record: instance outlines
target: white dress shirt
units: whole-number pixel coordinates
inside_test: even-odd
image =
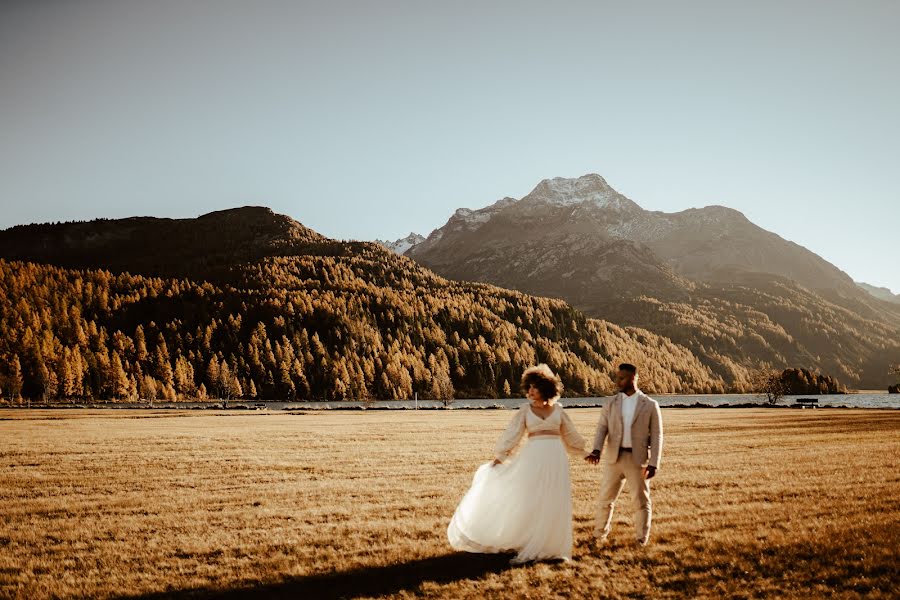
[[[623,423],[623,430],[622,447],[627,448],[632,448],[632,435],[631,428],[634,418],[638,396],[638,392],[636,389],[633,395],[627,396],[623,395],[621,408]]]

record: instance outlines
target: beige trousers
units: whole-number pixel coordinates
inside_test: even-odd
[[[652,514],[649,480],[643,479],[643,467],[635,463],[631,453],[620,451],[616,463],[609,463],[605,465],[600,487],[600,498],[596,513],[595,532],[598,536],[605,539],[610,534],[616,500],[627,481],[634,508],[634,523],[637,542],[646,543],[649,537]]]

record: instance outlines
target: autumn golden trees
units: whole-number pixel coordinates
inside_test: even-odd
[[[770,404],[774,404],[786,395],[827,394],[837,394],[846,393],[848,389],[831,376],[805,369],[789,368],[781,371],[767,368],[758,368],[753,375],[753,391],[765,395]]]
[[[836,298],[824,291],[814,292],[800,289],[790,281],[761,278],[752,285],[703,285],[692,291],[689,299],[669,301],[641,296],[609,304],[603,317],[617,323],[633,323],[666,337],[689,350],[738,391],[752,389],[755,365],[762,363],[780,366],[805,366],[856,386],[863,382],[884,381],[885,363],[900,361],[900,338],[897,325],[900,321],[900,306],[887,303],[859,304],[855,306],[853,298]]]
[[[0,388],[3,398],[68,402],[100,400],[172,400],[202,398],[251,398],[293,400],[388,399],[481,397],[494,398],[514,394],[521,371],[538,362],[546,362],[561,374],[569,396],[596,396],[610,391],[610,374],[618,360],[641,364],[646,391],[724,391],[729,383],[700,363],[689,351],[645,330],[621,327],[586,317],[560,300],[534,297],[488,285],[447,281],[408,259],[394,255],[372,243],[304,243],[307,254],[267,257],[248,263],[236,263],[215,281],[141,276],[95,269],[76,270],[32,263],[0,261]]]
[[[764,396],[769,404],[775,404],[788,392],[780,372],[776,370],[765,368],[759,368],[752,374],[753,391]]]
[[[24,381],[20,361],[18,356],[7,356],[0,360],[5,368],[0,374],[0,395],[9,402],[14,402],[20,400]]]
[[[832,376],[815,372],[805,369],[790,368],[782,371],[781,375],[781,379],[784,385],[785,393],[793,395],[812,394],[835,394],[846,393],[847,389]]]

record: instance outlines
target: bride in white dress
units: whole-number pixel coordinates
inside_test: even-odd
[[[475,473],[472,484],[455,511],[447,531],[449,542],[454,549],[479,553],[518,552],[511,562],[518,564],[536,560],[557,559],[570,560],[573,540],[571,490],[567,450],[580,458],[585,458],[584,441],[563,409],[557,402],[562,386],[558,377],[544,363],[525,371],[522,377],[522,387],[530,401],[519,408],[495,447],[495,460],[481,465]],[[520,453],[513,458],[509,456],[527,432],[528,438]]]

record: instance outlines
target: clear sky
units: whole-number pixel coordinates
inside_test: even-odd
[[[0,228],[22,223],[138,215],[183,217],[245,204],[264,204],[334,238],[399,238],[412,230],[425,234],[443,224],[456,207],[481,207],[505,196],[524,196],[541,178],[598,173],[644,208],[671,211],[717,203],[737,208],[758,224],[815,251],[856,278],[900,291],[900,35],[900,2],[892,0],[558,2],[298,1],[157,0],[149,1],[0,1]]]

